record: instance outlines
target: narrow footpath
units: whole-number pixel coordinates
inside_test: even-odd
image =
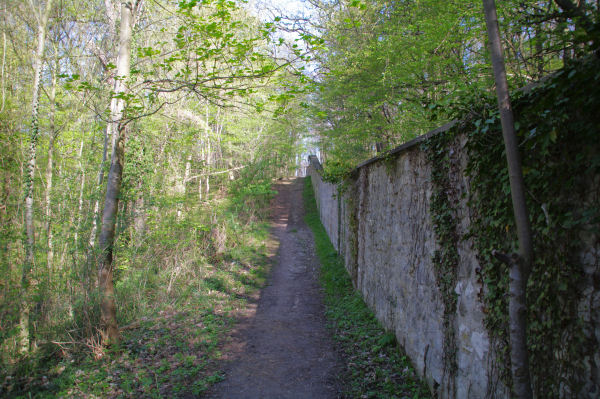
[[[228,355],[224,381],[216,385],[208,397],[233,399],[238,398],[337,398],[340,390],[337,376],[343,367],[326,327],[322,297],[317,279],[319,266],[315,253],[312,233],[303,221],[304,211],[302,193],[303,183],[302,179],[282,180],[273,188],[279,192],[272,204],[272,233],[280,243],[268,284],[262,291],[257,306],[242,319],[227,350]]]

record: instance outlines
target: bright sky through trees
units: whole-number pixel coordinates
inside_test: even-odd
[[[107,323],[101,316],[100,298],[109,298],[114,332],[142,318],[161,319],[160,311],[173,312],[173,305],[196,312],[203,300],[199,293],[221,287],[228,259],[243,269],[251,252],[256,228],[264,219],[273,179],[292,175],[310,147],[318,147],[327,177],[335,181],[362,161],[466,113],[484,102],[494,86],[486,46],[481,0],[336,0],[60,0],[0,0],[0,276],[0,389],[31,389],[27,373],[48,375],[41,362],[79,361],[80,357],[110,358],[100,332]],[[597,0],[505,0],[497,3],[510,88],[522,87],[581,59],[598,49],[600,12]],[[76,388],[87,394],[105,398],[119,394],[98,384]],[[99,292],[98,271],[101,263],[115,289]],[[175,388],[170,374],[163,385]]]

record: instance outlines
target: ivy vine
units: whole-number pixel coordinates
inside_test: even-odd
[[[579,311],[585,275],[581,259],[582,233],[597,234],[600,220],[599,185],[597,180],[600,170],[600,113],[600,73],[599,62],[594,59],[570,66],[530,90],[522,90],[514,96],[513,102],[520,145],[528,205],[534,238],[534,264],[527,288],[528,304],[528,342],[533,386],[536,397],[552,398],[576,395],[583,385],[585,352],[597,351],[594,334],[587,332]],[[485,288],[483,300],[486,326],[495,345],[496,356],[501,366],[501,380],[510,387],[508,348],[508,313],[507,308],[508,268],[491,255],[493,248],[508,253],[517,249],[517,240],[510,199],[510,190],[499,117],[494,104],[475,107],[471,117],[461,130],[468,136],[468,173],[473,191],[469,204],[473,212],[470,235],[474,241],[481,266],[480,275]]]
[[[433,136],[421,145],[425,152],[431,168],[432,190],[430,201],[430,210],[434,231],[439,248],[435,252],[432,260],[434,267],[437,283],[441,293],[444,306],[443,324],[444,328],[444,369],[449,381],[453,381],[457,370],[457,351],[455,322],[457,306],[457,296],[455,289],[457,280],[459,257],[457,246],[458,240],[456,216],[456,210],[450,197],[453,188],[449,178],[451,166],[449,148],[454,135],[452,131]]]
[[[349,195],[346,199],[347,212],[348,216],[349,232],[348,240],[352,258],[351,265],[346,266],[350,268],[349,272],[354,283],[357,284],[358,262],[358,238],[359,232],[358,207],[357,200],[353,196]]]
[[[600,61],[594,58],[572,64],[535,86],[520,91],[512,95],[534,242],[534,265],[527,287],[528,307],[528,341],[534,396],[541,398],[576,397],[583,387],[599,381],[583,381],[590,367],[599,344],[596,339],[593,324],[598,321],[582,320],[582,300],[586,287],[599,290],[600,267],[596,258],[595,270],[584,270],[582,255],[585,246],[597,245],[600,234],[600,86]],[[433,136],[421,145],[431,166],[433,192],[430,201],[430,211],[439,248],[433,256],[436,278],[444,302],[444,361],[449,380],[453,380],[457,367],[457,356],[455,318],[457,306],[456,286],[459,257],[456,244],[463,239],[472,239],[477,253],[480,269],[476,271],[484,288],[481,294],[486,327],[489,333],[501,382],[511,387],[508,330],[508,268],[491,255],[493,249],[506,253],[515,252],[518,246],[510,195],[510,188],[498,111],[492,92],[483,102],[479,93],[477,98],[456,107],[470,110],[469,115],[453,115],[464,121],[450,131]],[[471,189],[468,205],[471,211],[470,230],[466,237],[459,237],[451,183],[449,179],[452,165],[449,149],[457,135],[467,135],[468,164],[466,172]],[[354,198],[349,198],[347,207],[351,233],[356,234],[358,229],[357,209]],[[354,258],[358,255],[356,236],[350,236]],[[339,173],[329,179],[335,181],[344,175]],[[587,236],[589,241],[584,244],[582,236]]]

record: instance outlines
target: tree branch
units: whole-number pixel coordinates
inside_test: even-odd
[[[248,166],[239,166],[241,167],[237,167],[230,169],[222,171],[215,172],[198,175],[189,177],[183,181],[185,182],[183,183],[187,183],[188,181],[202,177],[226,173],[244,168]]]

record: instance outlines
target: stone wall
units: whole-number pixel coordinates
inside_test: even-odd
[[[431,168],[421,144],[430,137],[450,129],[452,123],[399,147],[383,158],[374,158],[360,165],[343,184],[337,185],[323,181],[321,174],[322,169],[316,157],[310,156],[309,172],[322,222],[334,246],[343,258],[355,286],[385,328],[393,331],[417,370],[438,398],[464,398],[509,397],[509,392],[500,380],[488,333],[484,325],[484,314],[480,297],[484,289],[477,274],[479,266],[472,240],[460,239],[457,243],[459,262],[456,281],[457,309],[450,319],[453,341],[449,343],[444,331],[444,302],[437,281],[432,257],[440,245],[436,240],[430,212],[430,200],[432,193]],[[464,237],[469,230],[472,214],[467,202],[470,186],[464,172],[467,161],[464,148],[467,139],[459,134],[447,148],[451,166],[448,178],[452,187],[448,195],[456,214],[458,237]],[[588,287],[582,302],[582,315],[590,324],[590,333],[598,335],[598,305],[598,287]],[[598,349],[587,361],[588,380],[598,380],[599,354]],[[586,256],[586,263],[595,267],[593,272],[598,274],[598,254],[597,241],[591,240]],[[448,367],[449,356],[453,356],[456,367]],[[593,392],[598,386],[590,386],[588,392]]]

